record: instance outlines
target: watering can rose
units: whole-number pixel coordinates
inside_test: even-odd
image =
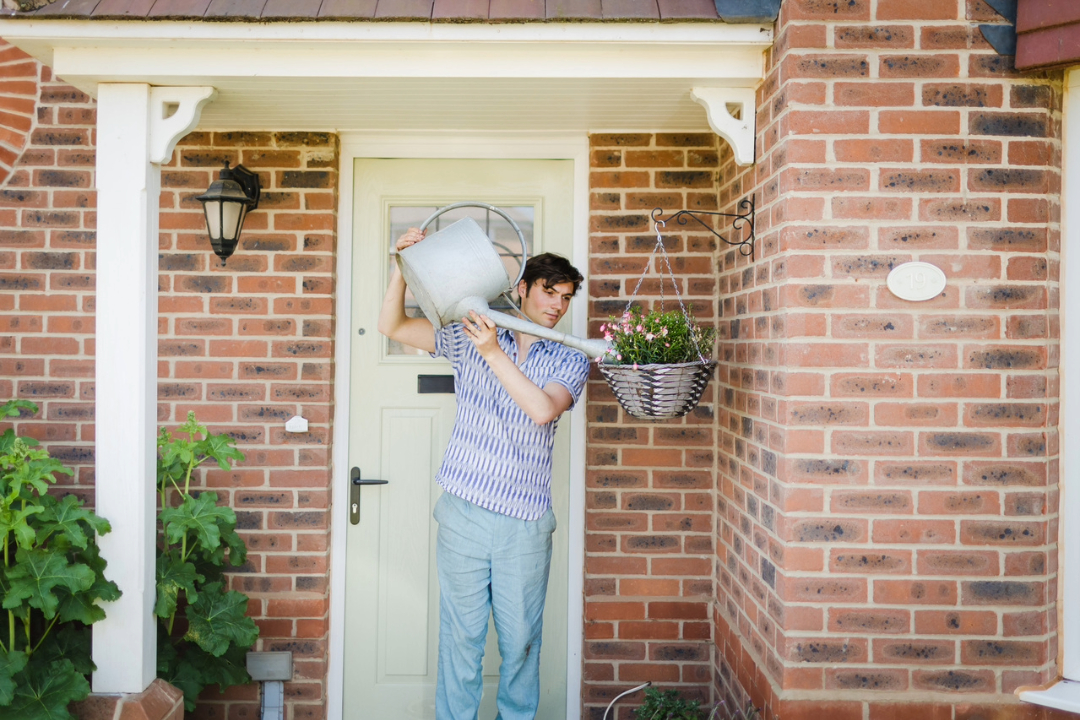
[[[644,315],[637,307],[626,312],[620,317],[610,317],[608,322],[599,326],[605,340],[611,344],[605,355],[597,358],[598,362],[621,365],[675,364],[699,361],[704,362],[711,359],[716,332],[713,328],[704,327],[697,323],[691,313],[684,314],[680,311],[662,312],[657,310]]]

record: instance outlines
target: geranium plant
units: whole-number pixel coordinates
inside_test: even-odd
[[[196,699],[204,687],[215,683],[221,691],[230,686],[251,682],[245,666],[245,655],[258,638],[258,627],[246,614],[248,596],[227,589],[226,565],[241,566],[246,560],[246,546],[235,530],[237,519],[233,509],[219,506],[217,493],[192,490],[192,475],[199,466],[208,461],[227,471],[233,462],[245,459],[242,453],[233,446],[233,439],[223,434],[211,434],[190,413],[185,423],[179,427],[176,437],[163,427],[158,438],[157,488],[161,507],[159,517],[162,526],[157,557],[157,600],[153,611],[159,620],[158,647],[158,675],[184,692],[186,710],[194,712]]]
[[[689,311],[685,316],[681,310],[664,312],[656,311],[645,313],[635,306],[620,317],[611,317],[607,323],[601,325],[601,331],[612,346],[602,361],[609,364],[623,365],[678,364],[711,359],[716,330],[699,325]]]
[[[58,476],[74,474],[29,437],[19,437],[10,428],[0,435],[0,533],[2,537],[3,563],[0,567],[0,602],[6,622],[0,623],[0,717],[24,720],[70,720],[69,703],[87,698],[91,690],[86,676],[92,672],[90,625],[106,617],[100,603],[119,599],[120,589],[103,575],[106,563],[99,553],[96,537],[110,531],[109,522],[83,507],[83,501],[71,494],[59,498],[49,493]],[[37,405],[25,400],[11,400],[0,406],[0,419],[19,416],[22,411],[37,413]]]

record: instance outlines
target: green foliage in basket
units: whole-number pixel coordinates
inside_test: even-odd
[[[236,530],[237,517],[231,508],[219,506],[216,492],[191,492],[193,470],[208,461],[227,471],[233,462],[245,459],[242,453],[233,446],[233,439],[223,434],[213,435],[190,414],[175,437],[163,427],[158,438],[157,489],[159,495],[161,531],[157,556],[157,600],[153,611],[158,619],[158,675],[184,692],[186,711],[194,711],[196,699],[205,686],[215,684],[222,692],[229,686],[251,682],[245,667],[246,654],[260,634],[253,620],[245,615],[249,598],[241,592],[227,590],[226,565],[239,566],[246,562],[246,546]],[[170,491],[178,502],[170,505]]]
[[[91,690],[86,676],[92,672],[90,625],[106,617],[100,603],[119,599],[120,589],[103,575],[106,564],[99,551],[96,537],[110,531],[109,523],[91,511],[73,494],[57,498],[48,492],[58,476],[74,474],[29,437],[17,437],[11,428],[0,434],[0,533],[2,537],[3,563],[0,567],[0,603],[6,623],[0,623],[0,717],[24,720],[71,720],[68,704],[86,698]],[[23,400],[11,400],[0,406],[0,419],[19,416],[21,411],[38,412],[36,404]]]
[[[649,687],[645,692],[645,702],[635,711],[634,720],[703,720],[703,715],[699,701],[685,699],[677,689],[662,691],[655,687]]]
[[[612,316],[607,323],[601,325],[601,332],[613,346],[602,362],[619,365],[674,364],[700,361],[700,356],[707,360],[711,359],[715,334],[715,329],[702,326],[696,322],[691,311],[685,317],[680,310],[665,312],[655,311],[645,314],[638,308],[634,308],[618,318]]]

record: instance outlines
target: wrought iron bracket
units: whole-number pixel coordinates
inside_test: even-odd
[[[682,210],[674,213],[668,218],[663,218],[663,209],[658,207],[652,211],[651,217],[655,224],[666,224],[674,220],[679,225],[686,226],[688,218],[693,220],[706,230],[728,245],[738,248],[740,254],[754,260],[755,228],[755,196],[751,195],[738,202],[737,207],[741,212],[730,213]],[[730,240],[719,233],[708,223],[701,219],[698,215],[704,215],[728,218],[732,218],[731,229],[742,239],[736,240]]]

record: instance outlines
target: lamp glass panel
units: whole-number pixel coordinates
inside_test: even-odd
[[[213,239],[220,239],[222,235],[221,210],[222,203],[218,201],[209,200],[204,202],[204,208],[209,236]]]
[[[221,218],[221,226],[224,232],[224,238],[230,240],[235,240],[238,236],[246,208],[246,204],[233,201],[226,201],[222,203]]]

